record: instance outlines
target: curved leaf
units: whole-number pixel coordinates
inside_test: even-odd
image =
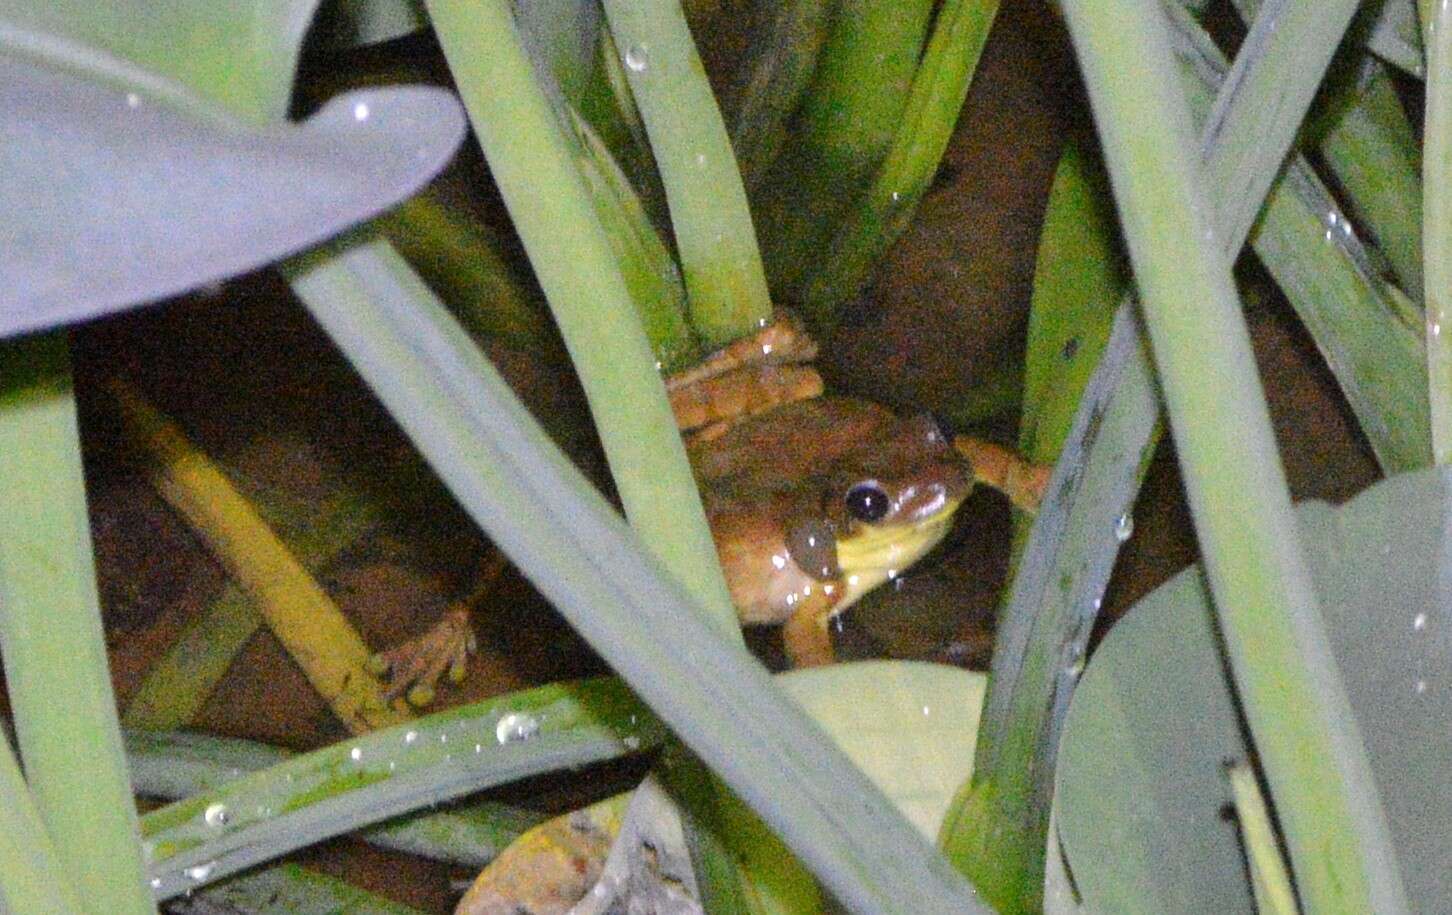
[[[1203,578],[1197,569],[1187,571],[1152,594],[1116,625],[1091,661],[1068,714],[1057,782],[1056,815],[1062,845],[1076,883],[1090,909],[1100,911],[1250,912],[1254,906],[1236,826],[1220,813],[1233,798],[1223,764],[1250,753],[1226,675]],[[1400,475],[1378,484],[1339,509],[1319,502],[1301,505],[1297,514],[1334,655],[1367,749],[1413,910],[1438,911],[1452,895],[1452,854],[1445,841],[1445,824],[1452,820],[1452,729],[1452,546],[1452,470]]]
[[[246,128],[223,122],[194,119],[122,89],[108,89],[77,75],[0,55],[0,212],[7,214],[0,236],[5,282],[0,289],[0,337],[83,320],[175,294],[261,266],[316,243],[387,208],[412,193],[445,164],[462,137],[463,119],[457,102],[444,91],[420,88],[368,90],[337,98],[304,124]]]
[[[302,42],[319,0],[242,0],[158,3],[153,0],[109,0],[103,4],[83,0],[0,0],[0,47],[182,103],[195,104],[201,99],[257,121],[282,119],[286,112]]]

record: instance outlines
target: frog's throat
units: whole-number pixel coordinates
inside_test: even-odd
[[[941,542],[951,527],[955,512],[963,500],[959,499],[945,504],[941,510],[930,518],[913,525],[877,528],[863,527],[848,537],[840,538],[837,544],[837,557],[844,593],[833,610],[839,612],[855,602],[869,591],[895,578]]]

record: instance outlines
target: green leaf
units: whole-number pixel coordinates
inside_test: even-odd
[[[665,735],[660,725],[618,681],[601,679],[545,686],[442,712],[294,758],[151,812],[141,819],[149,853],[153,888],[158,898],[168,898],[308,844],[426,806],[530,775],[616,757],[657,744]]]
[[[102,4],[85,0],[0,0],[0,45],[18,56],[37,58],[186,106],[217,105],[253,122],[280,121],[286,114],[298,57],[318,0],[234,0],[227,2],[170,2],[158,5],[154,0],[114,0]]]
[[[1206,201],[1188,108],[1170,52],[1167,24],[1149,0],[1077,1],[1064,7],[1109,167],[1193,516],[1236,684],[1282,818],[1304,901],[1324,912],[1403,911],[1406,900],[1360,733],[1317,616],[1317,601],[1294,520],[1228,259],[1217,245],[1216,221],[1239,222],[1235,212],[1248,204],[1237,195]],[[1286,0],[1262,8],[1211,114],[1231,131],[1286,109],[1285,95],[1314,88],[1356,7],[1354,1]],[[1269,186],[1258,168],[1228,176],[1233,185]],[[1241,147],[1248,165],[1267,154]]]
[[[926,837],[935,837],[956,791],[971,773],[972,758],[987,677],[950,666],[903,661],[868,661],[792,671],[778,676],[777,682]],[[813,885],[781,842],[740,801],[722,803],[720,814],[733,827],[734,849],[752,889],[753,912],[792,915],[819,912],[820,901]]]
[[[1060,839],[1085,904],[1093,911],[1216,912],[1253,911],[1237,827],[1221,813],[1232,798],[1224,763],[1247,758],[1252,749],[1244,733],[1201,571],[1192,568],[1157,590],[1117,623],[1093,657],[1069,711],[1057,780],[1056,813]],[[1443,539],[1452,515],[1452,473],[1444,469],[1394,476],[1338,508],[1322,503],[1303,503],[1297,514],[1331,647],[1368,750],[1412,909],[1438,911],[1452,894],[1445,824],[1452,820],[1452,733],[1446,726],[1452,714],[1452,569]]]
[[[0,261],[6,280],[0,287],[0,337],[86,319],[172,295],[255,268],[318,242],[385,209],[413,192],[444,165],[462,137],[463,121],[455,99],[440,90],[415,88],[364,91],[337,98],[302,126],[250,127],[222,117],[201,118],[156,103],[133,88],[102,86],[78,74],[0,54],[0,210],[8,214],[0,231]]]
[[[129,788],[103,638],[67,343],[64,334],[42,334],[3,343],[0,352],[0,526],[0,645],[4,656],[6,689],[26,780],[66,878],[94,912],[143,913],[150,908],[136,835],[136,814]],[[40,863],[47,843],[44,839],[28,852],[33,864]]]

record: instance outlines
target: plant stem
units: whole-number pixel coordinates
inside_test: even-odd
[[[533,67],[520,40],[509,4],[503,0],[429,0],[428,8],[483,149],[560,328],[585,388],[626,514],[644,542],[709,611],[717,631],[739,641],[739,624],[716,559],[714,546],[668,402],[620,269],[551,107],[533,76]]]
[[[411,716],[404,701],[386,702],[382,686],[369,670],[370,651],[344,615],[216,465],[187,439],[180,429],[118,377],[109,385],[131,435],[145,448],[154,464],[153,483],[166,501],[184,517],[226,569],[249,592],[269,626],[343,724],[355,734],[407,721]]]
[[[92,913],[143,913],[155,911],[144,881],[136,813],[131,794],[104,647],[66,336],[58,332],[8,341],[0,353],[0,541],[0,638],[8,691],[27,780],[63,868]]]
[[[906,228],[937,170],[960,113],[998,7],[998,0],[946,0],[939,12],[894,140],[869,186],[861,191],[840,217],[828,251],[813,275],[807,278],[801,293],[802,305],[808,316],[819,323],[830,324],[838,307],[862,291],[870,276],[871,269]]]
[[[1452,463],[1452,323],[1449,298],[1452,298],[1452,11],[1446,3],[1421,3],[1427,60],[1426,101],[1422,186],[1424,195],[1423,230],[1425,285],[1426,339],[1433,452],[1435,464]]]
[[[1065,4],[1065,13],[1090,93],[1139,287],[1212,591],[1238,689],[1280,813],[1304,902],[1312,912],[1405,912],[1406,900],[1369,763],[1322,625],[1227,260],[1218,249],[1192,151],[1189,115],[1175,79],[1163,17],[1153,0],[1078,0]],[[1233,458],[1224,437],[1234,429]]]
[[[744,189],[725,127],[679,3],[674,0],[605,0],[604,6],[665,187],[676,244],[689,297],[692,326],[708,345],[719,346],[752,332],[771,316],[772,307]]]

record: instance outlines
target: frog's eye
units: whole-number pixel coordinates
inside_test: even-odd
[[[845,494],[845,505],[852,516],[865,523],[873,523],[882,519],[889,511],[890,501],[884,490],[874,483],[860,483],[855,485]]]

